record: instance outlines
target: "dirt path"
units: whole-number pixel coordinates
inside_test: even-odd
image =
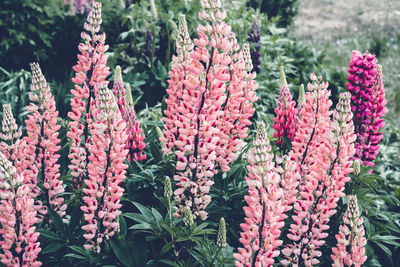
[[[295,18],[294,29],[294,37],[307,41],[329,41],[349,37],[356,33],[372,31],[380,32],[383,34],[396,34],[400,33],[400,0],[307,0],[300,0],[299,13]]]

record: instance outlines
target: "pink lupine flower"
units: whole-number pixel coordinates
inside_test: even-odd
[[[354,143],[356,138],[352,121],[352,114],[350,108],[350,94],[341,94],[339,103],[334,114],[334,120],[331,122],[329,109],[331,105],[329,98],[330,93],[327,89],[328,84],[321,82],[321,78],[312,75],[313,84],[307,85],[310,92],[305,95],[306,102],[303,104],[299,126],[292,144],[293,148],[289,155],[293,160],[298,162],[298,169],[302,177],[297,201],[294,205],[295,213],[292,218],[294,223],[290,225],[289,233],[287,237],[292,240],[293,244],[287,244],[282,251],[285,257],[281,262],[285,266],[290,264],[311,266],[319,263],[318,257],[322,254],[319,248],[325,243],[324,239],[328,236],[327,230],[330,217],[335,213],[338,200],[342,197],[345,184],[350,179],[346,176],[352,171],[352,162],[350,158],[355,154]]]
[[[71,148],[71,152],[68,156],[71,162],[69,166],[76,187],[80,189],[83,179],[88,176],[87,169],[89,152],[88,145],[90,139],[89,130],[89,125],[93,122],[92,114],[98,93],[95,84],[105,81],[110,69],[106,67],[107,57],[105,54],[109,46],[105,44],[105,33],[99,34],[101,22],[101,2],[93,2],[92,9],[89,14],[84,26],[85,30],[90,33],[82,32],[81,35],[85,42],[79,44],[78,49],[82,53],[78,55],[78,62],[73,68],[76,74],[72,80],[75,84],[75,89],[71,90],[72,95],[74,96],[71,100],[71,111],[67,114],[71,120],[69,123],[70,129],[67,135],[72,140]]]
[[[382,79],[382,68],[377,66],[377,60],[375,56],[367,52],[363,55],[358,51],[354,51],[349,66],[348,82],[346,85],[348,90],[351,94],[352,109],[354,116],[355,133],[357,134],[356,151],[356,158],[360,159],[362,163],[368,166],[374,166],[373,160],[374,160],[379,151],[379,143],[382,138],[382,134],[378,132],[384,125],[383,115],[385,114],[385,106],[386,102]]]
[[[42,266],[41,262],[37,260],[38,255],[41,250],[37,241],[39,233],[35,232],[36,228],[34,224],[38,223],[37,212],[34,206],[34,201],[29,193],[30,189],[27,185],[23,185],[23,178],[21,174],[17,172],[14,166],[6,158],[0,151],[0,221],[1,225],[0,234],[2,237],[0,244],[2,251],[0,254],[1,263],[5,266]]]
[[[249,189],[249,195],[244,197],[248,205],[244,209],[246,215],[245,222],[241,224],[242,232],[239,239],[245,248],[239,248],[237,253],[233,254],[237,261],[235,266],[271,266],[274,262],[274,258],[278,256],[281,252],[276,248],[282,245],[282,240],[279,240],[281,229],[284,225],[283,218],[283,214],[285,211],[283,204],[284,193],[280,185],[281,176],[276,172],[273,160],[273,154],[270,153],[271,149],[265,130],[264,123],[257,123],[257,136],[254,142],[254,147],[250,150],[249,155],[248,175],[246,179]]]
[[[132,160],[139,161],[145,160],[146,156],[143,152],[145,145],[144,141],[145,137],[142,133],[142,129],[139,124],[139,122],[136,117],[130,85],[127,83],[126,90],[125,109],[125,113],[123,117],[127,125],[126,130],[128,137],[126,143],[125,148],[129,150],[127,161],[131,162]]]
[[[363,219],[360,215],[357,199],[357,195],[348,195],[348,204],[347,209],[343,217],[344,225],[339,226],[339,232],[336,236],[338,243],[336,247],[332,248],[333,253],[331,257],[334,262],[332,266],[336,266],[340,267],[347,266],[351,266],[360,267],[366,261],[367,257],[365,254],[365,246],[367,242],[366,238],[364,237],[365,233],[363,225]]]
[[[197,31],[198,35],[193,44],[189,36],[184,16],[180,16],[179,31],[177,43],[177,55],[173,59],[166,102],[164,134],[162,140],[164,153],[168,154],[174,152],[177,158],[175,178],[178,188],[174,191],[179,208],[175,216],[181,216],[184,206],[190,207],[194,217],[207,218],[205,210],[211,199],[208,193],[213,183],[211,179],[218,171],[219,167],[224,172],[229,171],[229,163],[236,158],[237,153],[241,146],[240,139],[247,137],[247,128],[251,123],[249,119],[255,111],[251,104],[257,100],[255,90],[258,86],[254,79],[256,73],[249,73],[252,69],[251,58],[248,45],[244,45],[241,51],[235,37],[230,27],[223,22],[226,15],[225,11],[220,10],[221,2],[216,0],[203,0],[202,5],[204,11],[199,13],[199,19],[206,21],[206,25],[199,25]]]
[[[274,123],[272,127],[275,129],[274,136],[277,140],[277,144],[283,148],[285,147],[284,137],[286,137],[293,141],[296,130],[295,117],[296,116],[295,101],[292,100],[292,96],[289,89],[283,67],[280,67],[280,93],[277,106],[275,110],[276,115],[274,118]]]
[[[123,82],[121,70],[121,66],[116,66],[112,91],[114,95],[121,113],[122,117],[124,117],[125,111],[125,105],[126,99],[125,101],[126,93],[125,88]]]
[[[66,206],[63,198],[58,195],[64,192],[63,183],[60,179],[59,165],[57,162],[60,156],[57,152],[60,150],[58,132],[61,126],[57,124],[58,111],[56,109],[54,98],[38,64],[33,62],[31,66],[33,78],[32,81],[30,98],[32,102],[27,108],[29,114],[26,121],[27,136],[24,137],[24,141],[20,148],[22,153],[26,153],[20,161],[28,161],[24,163],[18,163],[18,165],[23,164],[28,165],[26,169],[22,169],[24,176],[26,176],[25,183],[30,185],[34,199],[40,191],[38,186],[42,184],[46,195],[45,203],[54,210],[62,217],[65,215]]]
[[[96,107],[93,111],[94,122],[90,125],[90,133],[92,137],[88,145],[89,151],[88,177],[84,181],[86,186],[82,191],[86,194],[83,198],[84,204],[81,209],[84,213],[84,217],[87,223],[81,228],[87,232],[84,236],[87,240],[86,249],[92,249],[98,253],[100,252],[100,246],[104,238],[108,238],[114,235],[119,225],[117,218],[121,213],[120,209],[121,205],[120,200],[123,194],[124,189],[119,184],[124,180],[127,166],[123,163],[129,150],[125,149],[125,144],[127,137],[125,130],[125,123],[121,116],[118,106],[112,92],[107,87],[107,82],[96,84],[99,95],[98,101]]]

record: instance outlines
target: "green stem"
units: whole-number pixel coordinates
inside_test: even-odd
[[[218,255],[222,248],[221,246],[220,246],[217,251],[214,257],[213,258],[212,262],[210,263],[210,267],[212,267]]]

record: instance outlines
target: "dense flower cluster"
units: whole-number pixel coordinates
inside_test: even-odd
[[[250,45],[251,49],[250,50],[253,66],[253,70],[257,73],[261,72],[260,71],[261,63],[261,56],[260,52],[261,46],[260,33],[260,29],[258,24],[256,20],[255,19],[252,25],[251,30],[248,34],[248,41]]]
[[[282,240],[279,240],[281,229],[284,225],[282,216],[285,211],[283,203],[283,191],[279,184],[281,179],[280,175],[276,172],[276,168],[273,159],[274,155],[270,153],[271,149],[265,130],[264,123],[258,123],[257,128],[257,136],[254,142],[254,146],[250,151],[249,156],[248,175],[246,179],[248,186],[249,195],[244,197],[248,206],[243,208],[246,215],[245,222],[240,225],[243,231],[239,240],[244,246],[244,248],[239,248],[239,253],[235,254],[236,262],[236,266],[266,266],[271,266],[274,262],[274,257],[279,256],[279,251],[275,249],[282,245]]]
[[[104,238],[108,238],[114,235],[119,225],[116,218],[121,214],[120,207],[121,207],[120,200],[124,190],[119,184],[124,180],[127,166],[124,162],[128,152],[125,148],[125,144],[127,137],[125,130],[126,125],[122,117],[115,99],[112,92],[107,87],[107,82],[96,84],[99,95],[98,101],[93,112],[94,123],[91,124],[90,131],[92,137],[89,143],[89,152],[88,176],[84,181],[86,186],[82,191],[86,194],[83,198],[85,205],[81,207],[87,224],[81,227],[88,233],[84,235],[88,242],[85,246],[86,249],[92,249],[97,252],[100,252],[100,245]]]
[[[355,150],[354,145],[355,137],[350,104],[350,93],[344,93],[340,95],[340,99],[331,119],[332,112],[330,108],[332,104],[329,98],[330,92],[327,88],[328,84],[322,81],[321,77],[317,77],[313,74],[311,78],[313,83],[308,85],[309,92],[305,94],[305,101],[301,106],[297,129],[292,142],[292,150],[281,158],[277,157],[275,166],[266,137],[259,131],[252,150],[250,151],[248,168],[249,174],[246,178],[249,188],[249,195],[245,197],[248,206],[244,208],[246,216],[245,224],[241,224],[243,232],[240,239],[245,248],[239,248],[239,253],[235,254],[236,266],[271,266],[274,262],[274,258],[282,252],[282,259],[280,263],[286,266],[292,264],[296,266],[301,265],[310,266],[320,263],[318,259],[321,255],[320,247],[325,243],[324,239],[328,236],[327,230],[330,217],[336,213],[337,202],[344,196],[344,185],[350,180],[347,176],[352,170],[352,160]],[[283,248],[279,248],[282,244],[280,234],[286,218],[294,221],[289,226],[287,237],[291,242],[286,243]],[[290,219],[285,213],[293,209],[294,213]]]
[[[381,66],[378,69],[376,56],[367,52],[363,55],[358,51],[353,51],[353,55],[349,64],[347,89],[351,94],[352,109],[354,116],[355,133],[357,134],[356,151],[356,157],[360,159],[364,165],[370,166],[374,166],[373,161],[379,151],[379,143],[383,136],[379,131],[384,125],[383,115],[386,113],[385,106],[386,103],[382,80]]]
[[[229,170],[229,163],[235,159],[241,144],[240,139],[247,137],[247,126],[251,124],[249,119],[254,111],[252,103],[257,100],[255,90],[258,86],[254,80],[255,72],[250,72],[253,68],[248,45],[243,45],[242,51],[237,43],[236,38],[230,27],[224,23],[226,12],[220,9],[222,3],[218,0],[203,0],[201,3],[204,11],[199,13],[199,18],[207,23],[203,25],[197,27],[198,38],[194,39],[195,48],[190,38],[184,18],[180,16],[179,33],[177,41],[177,56],[173,58],[172,67],[169,73],[170,77],[166,100],[167,106],[164,119],[165,125],[164,135],[161,139],[164,145],[164,151],[167,155],[173,151],[177,157],[176,172],[174,176],[178,187],[174,192],[180,208],[175,215],[180,216],[185,205],[193,210],[193,216],[204,219],[208,216],[204,210],[212,199],[208,193],[213,182],[211,178],[218,172],[218,168],[225,172]]]
[[[81,187],[82,181],[87,177],[88,155],[89,157],[88,145],[90,138],[89,131],[89,127],[93,120],[92,112],[96,103],[98,94],[96,85],[105,81],[110,69],[106,67],[107,57],[105,53],[108,49],[108,45],[105,45],[105,33],[99,34],[101,22],[101,3],[97,2],[93,2],[92,10],[89,14],[84,26],[85,30],[91,34],[82,31],[81,36],[85,43],[80,43],[78,49],[82,53],[78,55],[78,62],[73,68],[76,73],[72,80],[75,84],[75,89],[71,90],[73,97],[71,100],[71,111],[67,114],[71,120],[69,123],[70,129],[67,135],[72,140],[71,152],[68,156],[71,161],[69,166],[72,176],[77,188]]]
[[[366,238],[364,237],[365,233],[363,225],[363,219],[360,215],[357,199],[357,196],[353,195],[348,195],[348,204],[347,209],[343,217],[344,225],[339,226],[339,232],[336,236],[338,243],[336,247],[332,248],[333,253],[331,257],[334,263],[333,266],[339,266],[337,267],[348,266],[353,266],[360,267],[365,262],[367,258],[365,254],[365,246],[367,242]]]
[[[285,148],[285,137],[290,138],[288,139],[293,140],[296,130],[296,119],[297,111],[295,107],[296,103],[293,99],[289,89],[283,67],[280,67],[280,93],[277,105],[277,108],[275,108],[275,112],[274,123],[272,126],[275,130],[273,137],[277,139],[277,144],[283,148]]]
[[[17,172],[14,166],[6,158],[3,153],[0,153],[0,220],[1,226],[0,233],[1,237],[0,245],[3,251],[0,253],[1,263],[8,267],[15,266],[42,266],[41,262],[37,260],[38,255],[41,250],[37,241],[39,234],[34,226],[38,221],[37,212],[34,206],[34,201],[29,193],[30,189],[28,185],[23,185],[23,176]]]
[[[34,197],[37,197],[40,191],[39,186],[43,185],[43,189],[46,195],[46,205],[52,208],[62,217],[65,215],[66,205],[62,196],[58,196],[64,192],[63,182],[60,179],[59,164],[57,164],[59,157],[58,151],[60,150],[58,132],[61,126],[57,124],[58,111],[56,109],[54,98],[38,64],[33,62],[31,66],[33,78],[32,81],[30,99],[33,102],[26,108],[29,113],[26,122],[27,135],[24,139],[24,144],[22,146],[24,157],[18,156],[21,162],[15,165],[23,164],[27,167],[19,166],[25,177],[25,183],[30,186]]]
[[[129,150],[128,155],[128,161],[131,162],[132,160],[139,161],[145,160],[146,156],[143,152],[146,146],[144,142],[145,138],[144,134],[141,132],[143,131],[136,117],[130,85],[127,83],[126,90],[126,98],[125,105],[126,109],[123,117],[126,123],[126,130],[128,137],[125,148]]]

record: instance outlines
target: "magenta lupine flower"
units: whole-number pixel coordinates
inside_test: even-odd
[[[144,142],[145,137],[140,126],[139,122],[136,117],[130,85],[127,83],[126,89],[125,110],[124,119],[127,125],[126,130],[128,136],[125,148],[129,150],[128,156],[127,158],[130,163],[133,160],[138,161],[142,161],[146,159],[146,155],[143,152],[146,146]]]
[[[92,115],[98,93],[95,85],[99,83],[104,82],[109,72],[109,68],[106,66],[107,56],[105,53],[108,49],[108,45],[105,45],[105,33],[99,34],[101,22],[101,3],[97,2],[93,2],[93,6],[84,25],[85,30],[90,33],[82,32],[81,36],[85,43],[80,43],[78,47],[81,53],[78,56],[78,62],[73,68],[76,73],[72,80],[75,84],[75,89],[71,90],[72,95],[74,96],[71,100],[71,111],[67,114],[71,120],[69,123],[70,129],[67,135],[72,140],[71,148],[71,152],[68,156],[71,161],[69,167],[76,187],[80,188],[83,180],[87,177],[88,154],[89,156],[88,145],[90,138],[89,131],[89,127],[93,120]]]
[[[104,238],[108,239],[114,235],[119,226],[117,218],[121,213],[120,209],[121,207],[120,198],[122,197],[124,189],[119,184],[124,180],[127,166],[124,162],[129,151],[125,148],[125,144],[127,137],[125,129],[126,125],[122,117],[115,99],[112,92],[107,87],[107,82],[95,84],[99,95],[96,107],[92,112],[94,121],[90,126],[91,139],[88,145],[89,151],[88,177],[84,181],[86,186],[82,191],[86,194],[83,198],[85,204],[80,208],[84,213],[84,217],[87,223],[81,228],[87,232],[84,236],[88,243],[84,245],[85,249],[92,249],[99,254],[100,246]]]
[[[27,135],[24,139],[24,145],[21,144],[21,149],[27,154],[20,160],[27,161],[27,169],[23,169],[23,173],[27,178],[26,183],[31,187],[32,193],[39,194],[40,189],[36,187],[42,184],[46,195],[46,204],[56,211],[62,218],[65,214],[66,206],[63,198],[58,195],[64,192],[63,183],[60,179],[59,165],[57,162],[60,156],[57,152],[60,150],[58,132],[61,126],[57,124],[58,111],[56,109],[54,98],[38,64],[36,63],[31,63],[32,75],[33,75],[30,98],[32,102],[27,108],[28,114],[26,122]]]
[[[284,193],[280,185],[281,176],[276,172],[273,156],[270,152],[271,148],[265,131],[265,127],[263,123],[257,123],[257,137],[253,143],[254,147],[250,150],[249,155],[248,176],[245,178],[247,182],[249,195],[244,197],[248,206],[243,208],[246,215],[245,222],[240,225],[243,231],[239,240],[243,244],[244,248],[239,248],[237,253],[233,254],[237,261],[235,266],[270,266],[274,263],[274,259],[281,253],[276,248],[282,245],[282,240],[279,240],[281,229],[284,225],[282,214],[286,211],[283,202]]]
[[[349,66],[349,70],[347,88],[351,95],[352,110],[354,114],[355,133],[357,134],[356,151],[356,158],[360,159],[362,163],[368,166],[374,166],[373,160],[374,160],[379,151],[379,143],[382,138],[382,134],[378,132],[384,125],[383,115],[385,114],[385,107],[386,101],[382,80],[381,67],[378,72],[377,61],[374,55],[367,52],[363,55],[358,51],[354,51]]]
[[[385,93],[383,84],[382,79],[382,66],[378,64],[377,67],[377,72],[375,78],[374,90],[372,98],[371,115],[371,120],[369,134],[367,142],[368,149],[364,151],[363,157],[362,159],[364,164],[368,166],[374,166],[373,162],[379,152],[379,142],[383,139],[383,135],[380,131],[383,126],[385,125],[384,116],[386,112],[386,104]]]
[[[357,195],[348,195],[348,204],[347,209],[343,217],[344,225],[339,226],[339,232],[336,236],[338,243],[336,247],[332,248],[333,253],[331,257],[334,262],[332,266],[336,267],[351,266],[360,267],[367,260],[367,256],[365,254],[365,247],[367,243],[365,236],[364,238],[365,233],[363,225],[363,219],[360,215],[357,199]]]
[[[257,98],[254,92],[258,85],[254,80],[256,73],[250,73],[252,67],[248,45],[244,45],[242,50],[239,49],[235,35],[223,21],[227,12],[220,10],[222,3],[218,0],[202,0],[204,11],[199,13],[199,18],[207,23],[197,28],[198,38],[194,40],[195,49],[189,37],[184,17],[180,16],[179,33],[177,44],[177,55],[173,59],[166,102],[164,136],[161,140],[164,144],[164,153],[168,154],[173,151],[177,157],[175,178],[178,188],[174,191],[179,208],[175,216],[181,216],[184,206],[190,207],[194,217],[207,218],[205,210],[211,199],[208,193],[213,182],[211,178],[217,173],[219,168],[224,172],[229,171],[229,163],[234,160],[241,145],[240,139],[247,137],[247,126],[251,124],[249,120],[254,111],[252,104]]]
[[[292,217],[294,223],[290,225],[288,237],[294,243],[286,245],[282,252],[285,257],[281,262],[285,266],[290,264],[310,266],[320,263],[318,259],[321,255],[320,247],[325,243],[324,239],[328,236],[327,230],[330,217],[335,213],[338,200],[344,196],[343,192],[345,184],[350,179],[346,176],[352,171],[352,158],[355,152],[354,145],[355,137],[350,106],[350,94],[341,94],[339,103],[334,114],[334,118],[331,122],[329,109],[331,105],[329,98],[330,93],[327,89],[328,83],[321,82],[321,78],[312,75],[313,84],[307,85],[310,92],[305,95],[306,101],[302,107],[300,124],[293,141],[293,148],[289,155],[293,160],[298,161],[298,169],[302,177],[299,187],[299,193],[297,197],[297,201],[294,205],[295,213]]]
[[[289,89],[283,67],[280,67],[280,93],[278,101],[277,108],[275,108],[275,114],[273,127],[275,130],[273,137],[277,139],[277,144],[283,148],[285,148],[285,144],[284,139],[286,137],[293,141],[296,130],[296,116],[297,112],[295,106],[296,104],[294,100],[292,100],[292,96]]]
[[[34,226],[38,221],[37,212],[34,206],[34,201],[29,193],[30,189],[28,185],[23,185],[23,176],[17,172],[14,166],[6,158],[3,153],[0,153],[0,221],[1,225],[0,232],[1,237],[0,245],[3,251],[0,253],[1,263],[5,266],[42,266],[41,262],[36,259],[41,249],[37,241],[39,234]]]

